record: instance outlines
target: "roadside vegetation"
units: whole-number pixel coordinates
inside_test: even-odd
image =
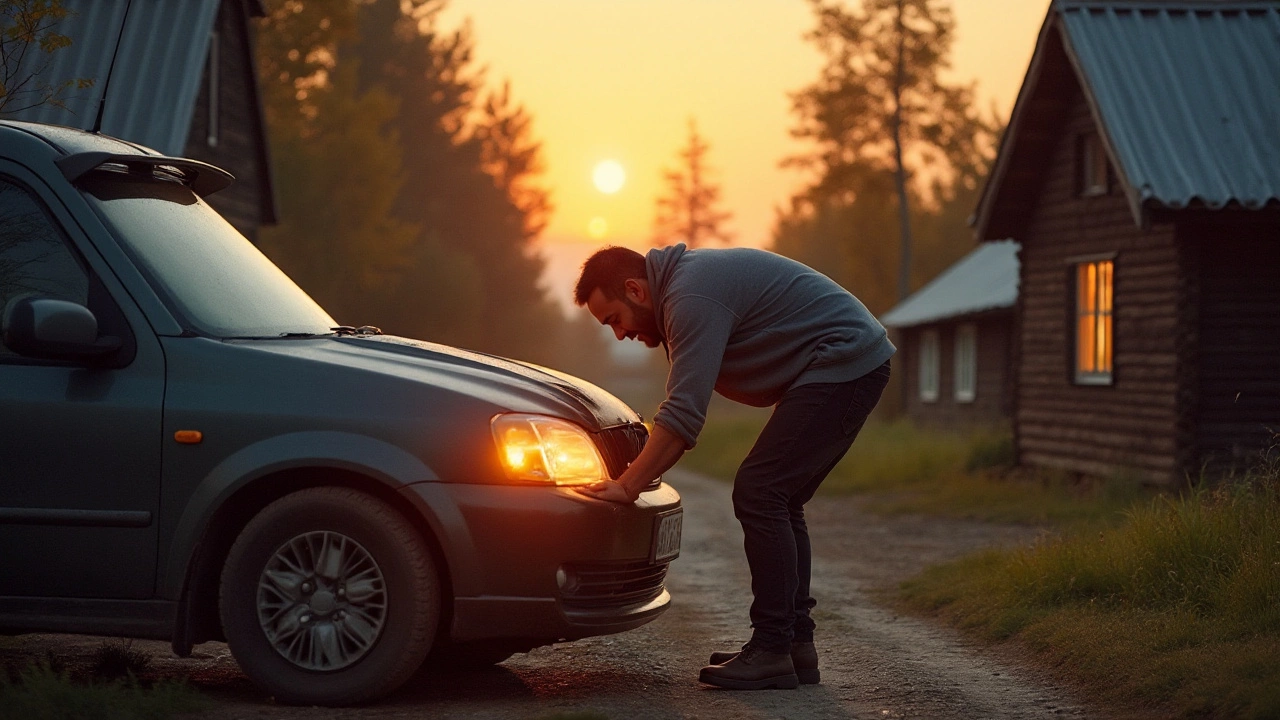
[[[103,642],[91,659],[91,666],[78,670],[69,668],[60,658],[51,655],[40,662],[0,672],[0,720],[161,720],[200,711],[208,707],[207,699],[183,683],[166,680],[152,682],[147,678],[151,658],[125,641]]]
[[[1280,439],[1249,473],[1221,480],[1203,479],[1178,492],[1157,493],[1126,477],[1083,479],[1065,474],[1012,468],[1012,442],[998,432],[947,435],[921,430],[904,421],[868,423],[850,452],[824,484],[822,493],[860,493],[871,512],[915,512],[992,521],[1045,524],[1057,530],[1030,547],[988,550],[928,570],[903,585],[898,602],[904,610],[933,615],[996,644],[1012,643],[1040,666],[1077,685],[1098,703],[1159,717],[1280,718]],[[742,414],[710,422],[684,464],[707,474],[729,480],[768,416]]]
[[[1046,667],[1054,668],[1088,688],[1100,700],[1124,706],[1136,703],[1170,717],[1280,718],[1280,463],[1272,462],[1246,476],[1199,486],[1180,495],[1152,498],[1127,511],[1123,523],[1103,531],[1074,531],[1025,549],[988,551],[931,569],[903,586],[902,601],[910,608],[935,614],[994,641],[1018,640]]]
[[[1100,526],[1119,521],[1128,507],[1146,495],[1137,480],[1123,477],[1092,479],[1055,471],[1031,471],[1013,468],[1013,445],[1007,430],[986,427],[961,435],[919,429],[907,420],[881,421],[872,419],[863,429],[851,450],[822,485],[820,493],[863,495],[869,511],[885,513],[921,513],[991,521],[1062,526],[1080,524]],[[700,435],[698,445],[681,460],[683,466],[730,482],[768,416],[764,413],[742,412],[714,414]]]

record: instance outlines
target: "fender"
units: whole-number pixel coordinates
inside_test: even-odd
[[[281,471],[296,468],[334,468],[360,473],[396,492],[409,484],[441,482],[437,474],[417,457],[396,446],[367,436],[337,431],[306,431],[275,436],[249,445],[224,459],[204,478],[189,497],[175,530],[159,582],[158,596],[175,600],[181,595],[195,551],[214,514],[235,493],[259,479]],[[463,550],[464,555],[473,554],[473,543],[458,511],[446,493],[438,493],[436,504],[413,503],[430,528],[446,547]],[[445,561],[452,567],[456,561],[446,556]]]

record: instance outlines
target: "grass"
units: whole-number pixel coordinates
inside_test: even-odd
[[[1100,481],[1054,471],[1013,469],[1013,442],[1007,430],[982,429],[965,434],[944,433],[921,429],[904,420],[888,422],[872,420],[865,426],[848,454],[827,478],[819,492],[830,494],[859,494],[867,497],[867,509],[884,513],[923,513],[992,521],[1066,526],[1076,524],[1103,525],[1116,522],[1123,511],[1144,495],[1138,482],[1118,477]],[[768,417],[762,413],[722,413],[708,421],[695,448],[681,460],[683,466],[730,481]]]
[[[1180,495],[1155,495],[1130,477],[1090,479],[1049,471],[1012,468],[1012,445],[1007,435],[991,431],[960,435],[933,434],[902,422],[870,422],[823,486],[823,492],[863,494],[869,509],[885,513],[914,512],[1056,526],[1060,532],[1030,548],[986,551],[930,569],[901,587],[902,608],[936,616],[996,643],[1011,642],[1048,670],[1086,689],[1095,701],[1160,717],[1280,718],[1280,440],[1253,473],[1214,484],[1204,481]],[[685,462],[689,467],[730,481],[767,417],[754,415],[711,420]]]
[[[146,653],[133,647],[132,639],[127,641],[104,641],[93,653],[93,665],[90,673],[96,678],[111,680],[142,676],[151,668],[151,657]]]
[[[1079,531],[1021,550],[985,552],[930,569],[902,587],[905,606],[937,615],[994,641],[1015,639],[1032,651],[1041,663],[1085,685],[1101,700],[1122,705],[1157,706],[1164,717],[1280,718],[1280,475],[1262,475],[1172,497],[1155,498],[1130,510],[1122,524],[1106,530]]]
[[[132,675],[125,680],[76,682],[64,672],[58,672],[44,663],[28,666],[11,678],[0,674],[0,720],[158,720],[204,709],[207,703],[205,698],[183,684],[163,681],[146,688]]]

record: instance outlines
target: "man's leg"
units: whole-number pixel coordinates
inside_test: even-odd
[[[785,394],[737,473],[733,493],[735,514],[743,525],[744,544],[752,577],[753,602],[750,613],[753,631],[752,643],[774,652],[787,652],[794,635],[797,609],[796,602],[801,590],[801,563],[804,567],[804,599],[808,604],[808,538],[801,515],[798,527],[793,521],[793,506],[803,506],[829,471],[845,453],[887,382],[887,366],[849,383],[802,385]],[[811,634],[812,628],[800,628]]]
[[[793,606],[794,610],[793,643],[812,642],[815,625],[810,615],[812,609],[817,603],[810,593],[811,567],[811,547],[804,515],[804,506],[812,497],[830,472],[844,456],[864,425],[868,416],[877,404],[890,377],[890,367],[887,361],[884,365],[852,383],[849,405],[841,422],[841,431],[847,435],[848,443],[840,453],[810,478],[803,488],[792,497],[789,506],[791,525],[797,551],[797,588]]]

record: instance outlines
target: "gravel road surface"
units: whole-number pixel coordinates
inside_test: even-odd
[[[928,621],[896,615],[876,599],[925,566],[983,547],[1032,542],[1036,529],[921,517],[881,517],[861,511],[857,498],[818,496],[807,508],[815,555],[813,588],[823,683],[792,690],[733,692],[702,686],[695,678],[712,650],[738,648],[748,637],[749,581],[738,524],[732,515],[728,485],[677,468],[665,476],[683,495],[685,512],[682,556],[672,565],[668,585],[674,599],[671,609],[653,623],[632,632],[538,649],[483,671],[418,676],[391,697],[366,708],[329,709],[276,706],[241,674],[222,643],[201,644],[190,659],[173,658],[165,643],[135,643],[153,654],[153,665],[161,675],[186,678],[214,700],[209,718],[470,718],[521,720],[559,713],[596,713],[614,720],[649,718],[789,718],[795,720],[835,718],[928,718],[933,719],[1107,717],[1072,698],[1069,692],[1009,663],[1007,658]],[[43,655],[51,649],[65,657],[88,656],[103,641],[88,637],[33,635],[10,639],[0,646],[0,656],[7,664]]]

